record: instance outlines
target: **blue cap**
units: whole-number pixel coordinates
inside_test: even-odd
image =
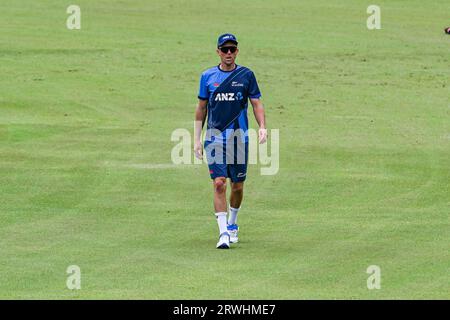
[[[219,35],[217,46],[218,47],[222,46],[225,43],[229,41],[233,42],[237,45],[238,43],[236,38],[233,34],[227,33],[220,36]]]

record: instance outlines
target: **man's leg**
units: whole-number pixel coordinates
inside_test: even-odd
[[[228,224],[231,225],[236,224],[237,220],[237,215],[242,202],[243,196],[243,189],[244,183],[243,181],[241,182],[231,182],[231,186],[230,205],[230,215],[228,220]]]
[[[230,243],[229,241],[230,237],[227,228],[227,213],[226,190],[227,167],[223,160],[221,157],[223,147],[220,143],[219,145],[205,141],[205,149],[210,175],[213,181],[214,203],[215,214],[219,228],[219,240],[216,247],[220,249],[228,249]]]
[[[229,213],[228,226],[227,228],[230,235],[230,242],[234,243],[238,242],[238,234],[239,228],[237,224],[237,217],[239,209],[240,209],[243,197],[243,188],[247,173],[248,151],[248,143],[242,143],[242,140],[238,139],[238,142],[235,149],[235,155],[236,155],[234,164],[228,166],[229,176],[231,180],[230,212]]]
[[[214,205],[215,211],[216,213],[221,212],[226,212],[227,210],[226,193],[226,178],[224,177],[218,177],[213,180],[214,194]]]
[[[216,248],[223,249],[228,249],[229,245],[230,237],[227,228],[227,214],[226,191],[226,177],[218,177],[213,180],[214,194],[214,204],[218,226],[219,226],[219,241]]]

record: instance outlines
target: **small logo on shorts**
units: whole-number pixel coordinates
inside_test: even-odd
[[[214,173],[213,170],[209,170],[209,173],[212,174]]]
[[[238,173],[237,175],[238,179],[240,177],[245,177],[246,175],[246,173]]]

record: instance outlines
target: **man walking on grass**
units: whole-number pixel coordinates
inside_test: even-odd
[[[234,62],[239,51],[236,37],[231,34],[223,34],[218,39],[216,51],[221,61],[219,65],[208,69],[202,73],[198,97],[199,101],[195,113],[195,142],[194,151],[197,158],[202,159],[204,146],[210,174],[213,181],[214,195],[214,207],[219,229],[219,240],[216,247],[222,249],[229,249],[230,243],[238,242],[238,233],[237,216],[242,203],[244,182],[247,174],[248,148],[248,128],[247,107],[249,98],[252,105],[255,118],[259,126],[258,138],[260,143],[265,143],[267,136],[264,108],[260,99],[261,95],[255,76],[251,70]],[[226,196],[227,179],[229,177],[231,190],[229,213],[227,218],[227,201]],[[201,138],[202,128],[207,115],[207,130],[204,145],[202,145]]]

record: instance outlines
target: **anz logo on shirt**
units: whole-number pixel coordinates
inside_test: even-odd
[[[241,92],[236,92],[238,93],[218,93],[215,98],[215,101],[239,101],[243,99],[243,96]]]

